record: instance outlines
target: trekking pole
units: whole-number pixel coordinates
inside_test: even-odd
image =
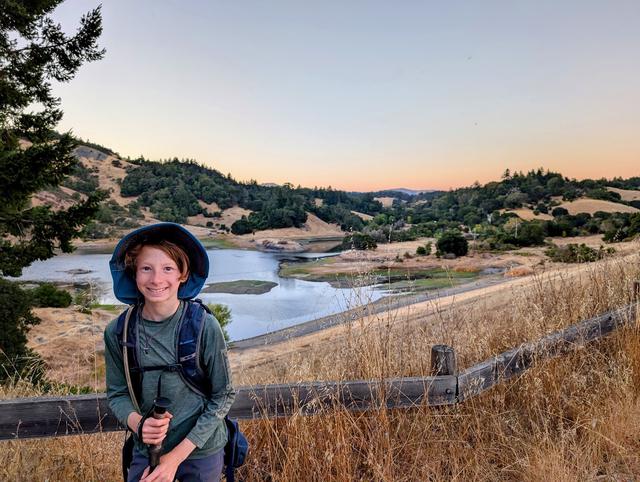
[[[154,400],[154,403],[152,416],[156,419],[160,419],[164,418],[164,415],[171,402],[167,397],[159,397]],[[159,464],[162,451],[162,443],[155,445],[149,445],[148,449],[149,457],[149,464],[150,468],[149,473],[152,473],[153,471]]]

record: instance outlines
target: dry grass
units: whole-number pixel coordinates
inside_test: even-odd
[[[607,190],[613,192],[620,194],[622,200],[627,201],[640,200],[640,190],[628,190],[615,188],[611,187],[607,187]]]
[[[384,207],[391,207],[395,198],[393,197],[375,197],[374,200],[380,202],[383,206]]]
[[[351,213],[359,217],[365,221],[369,221],[369,220],[373,219],[374,216],[352,210]]]
[[[499,211],[503,212],[514,213],[520,218],[524,220],[530,221],[535,219],[542,220],[552,220],[553,216],[543,213],[535,214],[532,209],[524,208],[517,209],[503,209]]]
[[[634,326],[562,358],[543,363],[521,377],[459,406],[437,409],[418,406],[410,410],[374,410],[362,414],[336,409],[308,417],[299,415],[273,420],[259,419],[242,424],[251,441],[251,456],[241,472],[244,481],[360,480],[401,481],[447,480],[520,480],[531,481],[634,480],[640,478],[640,331]],[[346,325],[339,341],[303,352],[289,353],[235,375],[240,384],[318,380],[381,379],[429,374],[429,349],[435,342],[454,345],[463,368],[520,343],[629,302],[632,282],[640,277],[639,257],[603,261],[582,270],[553,276],[534,275],[532,284],[512,290],[508,297],[444,308],[434,303],[432,317],[415,319],[392,311]],[[46,440],[4,443],[0,456],[0,478],[4,480],[118,480],[120,433]],[[2,397],[24,395],[19,386],[0,393]]]
[[[559,206],[568,210],[569,214],[575,215],[581,213],[588,213],[592,215],[596,212],[601,211],[610,213],[619,212],[632,213],[639,212],[639,210],[633,207],[622,204],[609,201],[584,198],[573,201],[564,203]]]

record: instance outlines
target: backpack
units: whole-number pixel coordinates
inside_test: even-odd
[[[137,358],[136,324],[140,317],[137,305],[133,305],[119,315],[116,326],[116,334],[123,351],[123,360],[127,382],[131,399],[135,408],[140,412],[138,401],[141,399],[142,379],[144,372],[157,370],[177,372],[188,387],[205,398],[210,394],[211,389],[209,381],[200,364],[200,335],[204,327],[204,318],[211,312],[199,299],[191,301],[185,300],[186,305],[178,325],[178,336],[176,340],[177,363],[169,365],[140,367]],[[248,441],[239,428],[238,422],[225,415],[225,423],[228,433],[228,439],[224,449],[225,476],[228,482],[234,482],[235,469],[244,463],[248,450]],[[123,477],[126,482],[129,468],[133,459],[134,438],[131,434],[125,441],[122,452],[122,461]],[[161,376],[157,387],[160,392]]]

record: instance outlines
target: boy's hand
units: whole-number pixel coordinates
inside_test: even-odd
[[[174,482],[176,474],[179,464],[172,460],[167,460],[162,457],[160,463],[150,475],[149,472],[149,466],[145,469],[139,482]]]
[[[183,461],[187,459],[189,455],[196,447],[189,439],[185,438],[175,447],[169,452],[161,456],[160,463],[150,475],[149,473],[150,467],[146,468],[141,477],[140,482],[173,482],[178,468]]]
[[[160,444],[166,436],[169,426],[170,419],[174,416],[168,411],[163,414],[163,418],[159,419],[151,417],[147,418],[144,423],[142,429],[142,440],[145,444],[156,445]]]

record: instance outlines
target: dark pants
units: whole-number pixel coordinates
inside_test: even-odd
[[[175,478],[182,482],[219,482],[223,466],[224,450],[222,449],[217,452],[209,456],[196,459],[188,459],[181,463],[177,470]],[[128,482],[135,482],[139,481],[145,469],[148,465],[148,459],[135,449],[133,456],[133,460],[128,473]]]

